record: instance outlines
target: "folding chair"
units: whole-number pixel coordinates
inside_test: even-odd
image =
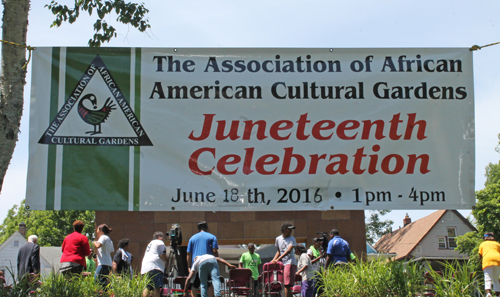
[[[161,296],[166,296],[171,297],[178,296],[182,296],[184,292],[185,288],[184,287],[187,277],[183,276],[180,276],[175,278],[172,282],[172,287],[170,288],[163,288],[161,294]],[[176,285],[180,285],[180,289],[176,287],[179,287]]]
[[[262,296],[265,297],[276,296],[280,296],[284,290],[284,286],[283,265],[280,261],[274,264],[270,263],[266,263],[263,265],[263,269],[262,273],[259,277],[260,282],[262,283]]]
[[[295,275],[294,286],[292,288],[292,295],[300,297],[301,295],[301,285],[302,279],[301,275],[297,275],[297,274]]]
[[[253,292],[253,283],[252,270],[243,268],[239,268],[237,269],[233,269],[229,271],[229,287],[230,293],[233,297],[240,296],[252,296]]]

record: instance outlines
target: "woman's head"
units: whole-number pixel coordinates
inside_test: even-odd
[[[74,231],[79,232],[77,233],[81,233],[83,230],[84,226],[84,222],[80,220],[75,220],[77,221],[74,221],[73,225]]]
[[[129,244],[129,240],[128,238],[125,238],[121,239],[118,243],[118,247],[120,248],[124,248],[128,246]]]
[[[112,229],[105,224],[102,224],[97,227],[97,233],[101,233],[105,235],[107,235],[112,232]]]

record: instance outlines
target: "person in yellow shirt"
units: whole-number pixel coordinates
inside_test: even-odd
[[[480,259],[482,259],[482,266],[484,274],[485,284],[486,297],[492,297],[492,283],[493,285],[493,291],[499,293],[500,293],[500,285],[499,281],[500,273],[500,244],[495,240],[493,232],[486,232],[484,235],[484,240],[479,247],[479,251]]]

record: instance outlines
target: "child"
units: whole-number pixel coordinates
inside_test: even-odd
[[[314,290],[313,283],[313,279],[315,271],[311,261],[313,257],[313,252],[311,249],[307,250],[303,245],[297,245],[296,250],[296,254],[300,255],[297,274],[301,275],[302,279],[301,292],[301,297],[313,297]]]

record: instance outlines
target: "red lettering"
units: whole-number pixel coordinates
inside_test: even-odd
[[[199,168],[198,163],[198,159],[200,155],[204,152],[208,152],[212,153],[212,154],[215,159],[215,148],[201,148],[192,153],[191,157],[190,155],[189,163],[189,167],[192,172],[198,175],[210,175],[214,169],[215,167],[208,171],[203,171]]]
[[[229,133],[226,135],[224,135],[225,125],[226,127],[226,121],[224,120],[222,121],[217,121],[218,125],[217,126],[216,136],[216,140],[223,140],[227,138],[230,138],[231,140],[235,140],[239,138],[238,134],[237,133],[238,131],[239,121],[232,121]]]
[[[307,113],[300,115],[298,122],[297,120],[298,125],[297,130],[297,139],[300,140],[304,140],[308,139],[310,135],[305,135],[305,125],[311,121],[307,119]]]
[[[414,154],[410,154],[412,155],[408,155],[409,159],[408,167],[407,170],[407,174],[413,174],[417,160],[420,159],[420,173],[425,174],[431,171],[428,169],[429,161],[429,155],[425,154],[417,156]]]
[[[237,155],[231,154],[221,157],[217,163],[217,171],[222,174],[227,175],[232,175],[236,173],[238,171],[239,167],[232,171],[228,171],[226,168],[227,165],[233,165],[238,163],[241,161],[241,157]]]
[[[326,158],[326,154],[321,154],[323,155],[318,156],[318,154],[313,154],[315,155],[310,155],[311,161],[311,163],[309,169],[309,174],[316,174],[319,160],[323,159],[324,161]]]
[[[400,120],[400,113],[393,115],[393,117],[390,121],[391,125],[390,127],[389,138],[392,140],[397,140],[403,135],[399,135],[397,134],[398,128],[399,123],[402,123],[402,120]]]
[[[405,133],[404,139],[407,140],[411,139],[412,132],[414,127],[418,124],[417,139],[422,140],[426,138],[425,133],[426,125],[426,121],[424,120],[420,120],[416,122],[415,121],[416,117],[416,113],[411,113],[413,114],[408,114],[408,122]]]
[[[329,161],[330,161],[335,158],[339,158],[339,161],[333,162],[327,165],[326,169],[325,170],[326,173],[331,175],[339,173],[341,174],[345,174],[349,172],[347,169],[348,156],[344,154],[333,154],[335,155],[330,155],[330,157]]]
[[[402,156],[395,154],[390,154],[385,157],[382,161],[381,166],[382,171],[387,174],[394,174],[398,173],[403,169],[404,165],[404,160]],[[396,161],[396,165],[395,165],[393,170],[391,170],[389,166],[391,161],[394,158]]]
[[[358,133],[356,133],[352,136],[347,136],[345,133],[346,130],[352,130],[357,129],[360,125],[358,121],[352,120],[348,120],[341,122],[338,126],[337,131],[337,135],[338,135],[340,139],[346,140],[350,140],[355,139]]]
[[[377,120],[372,122],[371,120],[366,120],[361,122],[363,122],[363,129],[361,139],[367,140],[370,136],[370,131],[372,126],[376,124],[375,138],[378,140],[385,138],[383,134],[384,126],[384,121],[382,120]]]
[[[285,152],[283,160],[282,170],[281,170],[280,174],[297,174],[303,171],[306,165],[306,161],[304,157],[301,155],[297,154],[293,154],[293,147],[287,147],[289,148],[284,148]],[[290,171],[290,167],[291,161],[292,158],[296,160],[297,164],[296,168],[292,171]]]
[[[194,133],[194,130],[191,132],[188,138],[191,140],[198,141],[206,139],[209,136],[213,119],[215,115],[216,114],[204,114],[205,119],[204,120],[202,128],[202,131],[199,137],[195,137],[193,133]]]
[[[322,120],[313,125],[312,134],[315,139],[322,140],[328,140],[332,138],[333,134],[333,132],[326,136],[321,135],[321,131],[333,129],[335,126],[335,122],[330,120]]]
[[[264,167],[266,165],[272,165],[278,163],[280,159],[277,155],[271,154],[267,154],[262,156],[256,161],[255,167],[257,171],[257,172],[263,175],[270,175],[275,173],[277,169],[277,167],[276,167],[271,171],[266,171]]]
[[[280,136],[278,132],[278,131],[291,129],[293,126],[293,122],[292,122],[288,120],[279,120],[281,121],[277,121],[271,126],[270,131],[270,137],[276,140],[286,140],[290,138],[291,133],[285,136]]]

